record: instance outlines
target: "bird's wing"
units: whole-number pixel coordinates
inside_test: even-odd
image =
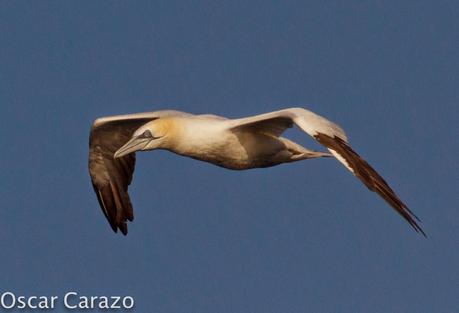
[[[206,119],[221,120],[219,121],[223,120],[227,120],[227,118],[225,117],[213,114],[202,114],[198,115],[194,115],[196,116],[194,117]]]
[[[186,113],[175,111],[156,111],[158,112],[143,113],[113,116],[100,118],[94,121],[90,134],[89,145],[89,170],[94,190],[96,194],[101,208],[110,225],[115,232],[119,229],[123,234],[127,235],[127,220],[132,221],[134,216],[131,202],[128,193],[128,186],[131,182],[135,166],[135,154],[133,153],[127,155],[116,159],[113,156],[116,151],[130,139],[134,131],[149,121],[166,116],[186,115]]]
[[[257,131],[262,130],[266,124],[265,131],[271,132],[274,135],[278,136],[288,127],[289,123],[294,123],[301,129],[311,136],[324,146],[349,170],[366,185],[368,189],[377,193],[401,215],[416,231],[421,233],[426,236],[424,232],[416,221],[418,219],[399,198],[382,177],[361,157],[354,151],[348,143],[346,135],[342,128],[334,123],[310,111],[300,108],[292,108],[239,119],[231,120],[228,127],[232,130],[246,129],[253,126]]]
[[[230,128],[234,131],[249,131],[268,134],[278,137],[287,129],[293,127],[293,121],[290,117],[282,116],[273,116],[273,113],[278,113],[276,112],[269,113],[237,120],[238,121],[237,125]],[[236,120],[233,120],[229,123],[233,124]]]

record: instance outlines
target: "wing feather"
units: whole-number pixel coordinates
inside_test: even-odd
[[[333,137],[319,133],[314,136],[317,140],[331,151],[336,153],[342,157],[355,176],[361,180],[366,186],[370,190],[377,193],[399,213],[416,231],[421,233],[426,236],[425,232],[421,228],[415,220],[419,220],[413,212],[403,203],[392,189],[382,177],[359,155],[343,140],[338,137]]]
[[[128,233],[127,225],[127,221],[132,221],[134,217],[132,204],[129,197],[128,191],[128,187],[132,181],[135,164],[135,154],[133,153],[114,160],[113,154],[130,139],[135,130],[151,120],[167,116],[180,116],[189,114],[177,111],[156,111],[158,112],[142,113],[105,117],[97,119],[93,124],[90,135],[89,146],[89,170],[94,190],[98,199],[101,208],[111,227],[116,233],[118,229],[125,235]]]
[[[310,111],[300,108],[292,108],[268,113],[239,119],[232,120],[229,125],[229,129],[234,130],[250,128],[255,131],[267,131],[274,135],[279,136],[289,127],[289,123],[294,123],[301,129],[307,133],[323,145],[350,171],[365,184],[368,189],[377,193],[392,207],[418,232],[426,236],[425,232],[421,228],[416,221],[420,221],[399,198],[382,177],[362,158],[352,149],[348,143],[346,134],[342,128],[336,124]]]
[[[272,117],[272,118],[260,120],[256,120],[247,124],[242,124],[232,127],[233,132],[238,130],[243,131],[246,129],[250,128],[250,130],[261,133],[266,133],[278,137],[287,129],[293,127],[293,122],[291,118],[281,117]]]

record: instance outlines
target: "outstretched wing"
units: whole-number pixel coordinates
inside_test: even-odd
[[[135,166],[135,154],[133,153],[127,155],[116,159],[113,156],[116,151],[130,139],[135,130],[150,121],[164,116],[183,115],[186,113],[175,111],[157,111],[157,112],[112,116],[97,119],[94,123],[91,130],[89,142],[89,170],[94,190],[98,199],[101,208],[110,225],[115,232],[119,229],[125,236],[127,233],[127,221],[132,221],[134,217],[132,205],[128,193],[128,187],[131,183]]]
[[[310,111],[300,108],[292,108],[241,119],[232,120],[229,128],[235,130],[249,127],[253,127],[258,130],[263,129],[273,135],[278,136],[294,123],[324,146],[349,170],[366,185],[368,189],[377,193],[401,215],[416,231],[421,233],[426,236],[424,232],[416,221],[418,219],[399,198],[382,177],[362,158],[352,149],[348,143],[346,135],[342,128],[330,121]]]

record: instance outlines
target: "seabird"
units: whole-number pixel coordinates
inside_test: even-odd
[[[135,165],[135,152],[162,149],[184,156],[211,163],[224,168],[235,170],[270,167],[280,164],[321,157],[333,156],[361,181],[368,189],[377,193],[409,223],[416,231],[426,235],[416,221],[420,221],[399,198],[382,177],[362,158],[349,145],[346,134],[341,127],[323,117],[303,108],[290,108],[268,113],[237,119],[231,119],[211,114],[199,115],[169,110],[104,117],[95,120],[91,130],[89,144],[89,170],[93,186],[101,208],[110,225],[115,232],[119,229],[125,236],[128,232],[127,221],[133,221],[133,209],[128,193],[128,187],[131,183]],[[294,124],[327,148],[330,153],[312,151],[282,136],[283,132]]]

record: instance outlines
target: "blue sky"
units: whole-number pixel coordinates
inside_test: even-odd
[[[136,300],[136,312],[274,312],[457,312],[459,308],[459,233],[458,168],[459,4],[455,1],[418,1],[0,1],[0,124],[2,151],[0,158],[0,239],[1,255],[0,292],[8,290],[27,295],[61,295],[73,289],[83,295],[132,295]],[[368,190],[336,161],[329,159],[313,160],[266,169],[234,172],[161,151],[138,154],[137,171],[130,189],[136,218],[127,237],[112,233],[102,214],[91,186],[87,169],[88,137],[92,121],[99,116],[172,108],[195,113],[213,113],[235,118],[292,106],[304,106],[342,125],[354,146],[385,178],[420,219],[429,239],[416,234],[384,201]],[[289,130],[286,135],[314,148],[319,146],[298,130]]]

